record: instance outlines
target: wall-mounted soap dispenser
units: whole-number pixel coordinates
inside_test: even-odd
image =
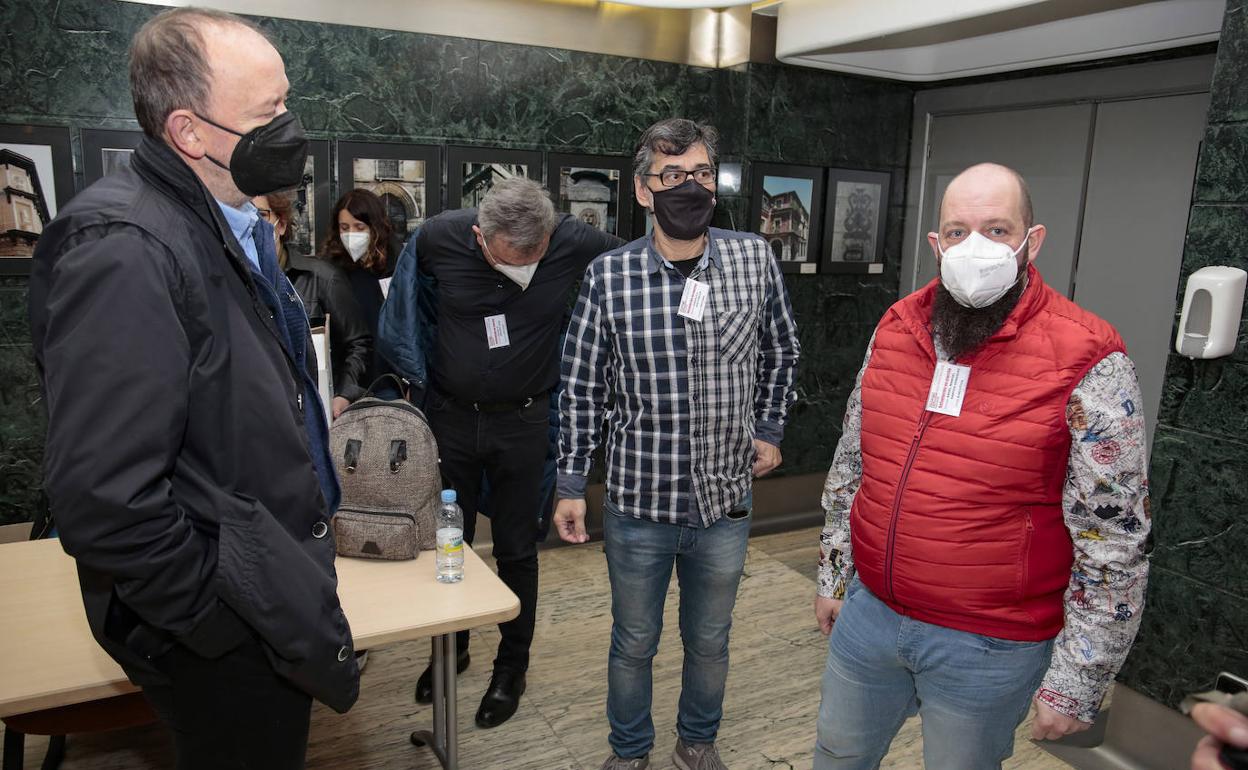
[[[1188,278],[1175,348],[1178,353],[1191,358],[1211,359],[1229,355],[1236,345],[1248,274],[1242,269],[1224,266],[1210,266],[1196,271]]]

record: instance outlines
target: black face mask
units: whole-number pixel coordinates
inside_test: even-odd
[[[292,112],[284,112],[269,122],[242,134],[195,113],[200,119],[226,132],[242,137],[236,146],[227,165],[208,154],[209,160],[221,168],[229,171],[234,183],[241,192],[251,197],[268,194],[294,187],[302,181],[308,149],[308,142],[298,118]]]
[[[680,185],[658,192],[652,191],[654,214],[658,221],[663,233],[677,240],[694,240],[705,234],[712,218],[716,201],[714,193],[691,178]]]

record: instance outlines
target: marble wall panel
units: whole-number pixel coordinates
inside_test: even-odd
[[[1119,677],[1130,686],[1150,697],[1174,707],[1189,693],[1211,689],[1218,671],[1227,670],[1242,674],[1248,670],[1248,599],[1161,567],[1155,567],[1150,582],[1146,604],[1137,641]]]
[[[1242,0],[1231,0],[1225,13],[1213,83],[1213,97],[1210,104],[1209,120],[1213,122],[1248,121],[1248,12]]]
[[[1153,513],[1153,563],[1174,573],[1179,573],[1228,593],[1248,599],[1248,570],[1244,569],[1244,555],[1248,550],[1248,489],[1243,482],[1248,476],[1248,440],[1244,434],[1233,440],[1161,425],[1155,438],[1150,472],[1151,506]]]

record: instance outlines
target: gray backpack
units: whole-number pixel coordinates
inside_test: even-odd
[[[338,554],[345,556],[397,560],[417,558],[418,551],[434,548],[441,482],[437,445],[424,413],[405,400],[387,400],[367,395],[346,408],[330,428],[330,449],[341,481],[342,501],[332,520]]]

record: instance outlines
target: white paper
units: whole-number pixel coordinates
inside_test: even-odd
[[[971,371],[970,367],[942,361],[937,363],[928,398],[926,410],[954,417],[959,417],[967,388]]]
[[[698,322],[702,320],[709,295],[709,286],[702,282],[687,278],[681,300],[678,315]]]
[[[510,344],[505,314],[500,314],[484,318],[485,322],[488,345],[490,349],[494,349],[502,347],[506,347]]]

